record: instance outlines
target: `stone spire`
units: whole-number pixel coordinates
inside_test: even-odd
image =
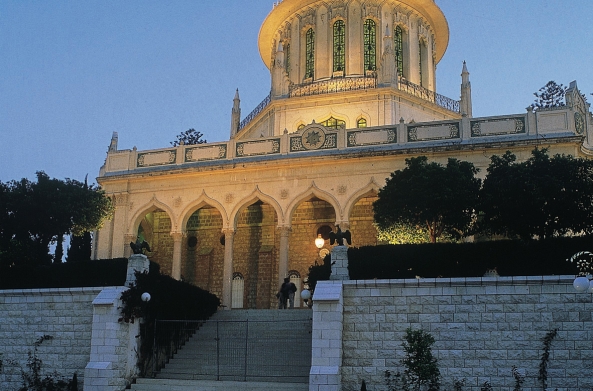
[[[236,134],[239,130],[240,120],[241,114],[240,103],[239,92],[237,88],[233,103],[231,122],[231,127],[230,136],[231,140]]]
[[[378,84],[381,86],[397,86],[397,68],[395,60],[395,53],[393,47],[393,40],[390,31],[389,27],[387,25],[385,35],[383,39],[385,48],[381,60],[381,68],[379,72],[378,79]]]
[[[118,132],[113,132],[109,148],[108,147],[108,152],[116,152],[118,148]]]
[[[274,61],[274,65],[272,71],[272,97],[277,98],[288,97],[288,90],[289,82],[285,67],[285,55],[282,44],[283,43],[279,42],[277,48]]]
[[[462,115],[465,115],[470,118],[472,117],[472,107],[471,88],[471,84],[469,78],[469,73],[467,69],[466,63],[464,60],[463,64],[462,75],[461,73],[462,79],[461,90],[460,111]]]

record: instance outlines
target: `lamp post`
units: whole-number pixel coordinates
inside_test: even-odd
[[[324,246],[325,242],[321,234],[318,234],[317,238],[315,240],[315,244],[318,249],[320,249]]]
[[[575,254],[568,260],[572,263],[576,263],[579,273],[575,279],[573,283],[573,287],[579,292],[584,292],[593,293],[593,253],[586,251],[582,251]]]

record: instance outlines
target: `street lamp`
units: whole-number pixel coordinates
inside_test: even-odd
[[[573,283],[573,287],[579,292],[586,292],[593,293],[593,280],[589,280],[593,273],[593,253],[586,251],[582,251],[575,254],[568,260],[572,263],[576,263],[576,265],[579,270],[579,274],[575,279]]]
[[[325,242],[321,234],[318,234],[317,238],[315,240],[315,244],[318,249],[320,249],[324,246]]]

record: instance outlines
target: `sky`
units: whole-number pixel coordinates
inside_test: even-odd
[[[228,140],[234,92],[239,89],[243,118],[266,97],[270,89],[270,74],[259,56],[257,41],[260,25],[272,9],[272,0],[164,0],[0,0],[0,182],[23,178],[35,179],[35,171],[45,171],[50,177],[83,180],[86,174],[93,183],[105,159],[112,133],[119,132],[119,149],[137,148],[143,150],[169,147],[179,133],[191,128],[201,131],[208,142]],[[466,61],[470,73],[474,117],[523,113],[535,98],[532,94],[551,80],[566,85],[576,79],[579,87],[593,102],[593,0],[435,0],[448,19],[450,34],[449,46],[437,69],[437,93],[459,100],[462,63]]]

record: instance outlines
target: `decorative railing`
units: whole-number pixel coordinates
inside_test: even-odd
[[[369,75],[371,76],[357,77],[351,77],[330,79],[321,81],[303,84],[291,84],[289,87],[289,97],[299,97],[317,95],[332,93],[359,90],[377,88],[377,80],[376,75]]]
[[[242,129],[250,122],[268,106],[271,102],[271,91],[270,93],[252,112],[244,119],[240,122],[239,126],[239,130]]]
[[[433,103],[450,111],[460,113],[460,106],[459,101],[457,101],[427,89],[423,87],[410,82],[400,77],[398,80],[398,86],[399,90],[403,91],[409,94],[422,99]]]

